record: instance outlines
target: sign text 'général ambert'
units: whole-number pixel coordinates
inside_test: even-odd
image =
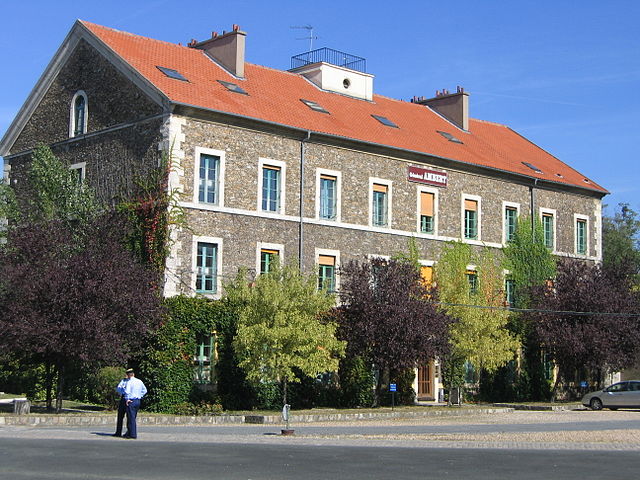
[[[441,187],[447,187],[447,173],[413,166],[408,166],[408,180],[414,182],[430,185]]]

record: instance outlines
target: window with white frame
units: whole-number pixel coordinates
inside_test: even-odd
[[[541,209],[540,212],[542,225],[544,245],[552,251],[556,249],[556,214],[555,210],[547,209]]]
[[[224,151],[201,147],[196,147],[194,162],[196,170],[194,177],[194,202],[197,203],[221,206],[224,204],[224,184],[225,162],[225,153]]]
[[[80,89],[74,95],[71,102],[70,109],[69,136],[71,138],[87,133],[88,111],[88,101],[86,93]]]
[[[378,179],[371,179],[370,195],[371,201],[371,225],[379,227],[389,227],[391,224],[390,220],[391,216],[391,182]]]
[[[340,214],[339,210],[340,204],[340,172],[325,170],[318,170],[317,183],[317,216],[319,219],[336,221],[339,220]]]
[[[284,213],[284,191],[285,173],[286,163],[274,160],[260,159],[259,166],[259,186],[260,190],[259,195],[259,210],[272,213]]]
[[[514,240],[516,230],[519,213],[519,204],[515,204],[503,202],[503,221],[504,243],[508,243]]]
[[[80,183],[84,182],[85,178],[86,162],[81,162],[79,163],[73,164],[69,166],[69,169],[76,175],[76,179],[78,183]]]
[[[280,263],[282,259],[282,254],[284,247],[282,244],[278,244],[258,242],[256,252],[257,257],[256,264],[256,271],[260,274],[264,274],[272,271],[276,264]]]
[[[316,256],[318,268],[318,290],[325,290],[332,293],[336,291],[338,287],[337,272],[339,261],[339,251],[322,249],[316,249]]]
[[[575,215],[575,253],[579,255],[588,255],[588,217],[580,215]]]
[[[218,238],[206,237],[193,237],[193,261],[194,269],[193,282],[194,288],[197,293],[212,295],[218,294],[220,290],[221,249],[222,244],[222,240]]]
[[[431,234],[436,234],[436,221],[437,199],[437,194],[435,190],[427,189],[423,187],[418,187],[418,209],[419,213],[418,222],[418,231],[422,233]]]
[[[481,233],[480,214],[480,197],[465,195],[463,198],[463,238],[467,240],[478,240],[481,238],[480,231]]]

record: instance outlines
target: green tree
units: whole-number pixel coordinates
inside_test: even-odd
[[[517,222],[514,236],[504,249],[505,267],[509,272],[509,276],[513,281],[515,289],[514,296],[514,306],[518,308],[528,308],[531,302],[531,288],[540,286],[550,279],[554,278],[556,270],[556,262],[555,258],[544,244],[544,235],[541,223],[537,219],[532,226],[531,217],[520,217]]]
[[[512,307],[523,309],[529,308],[536,302],[541,287],[556,276],[556,259],[544,244],[544,236],[541,223],[537,218],[533,223],[530,216],[518,218],[514,237],[504,249],[505,267],[508,271],[514,290]],[[515,311],[511,316],[510,329],[522,339],[523,345],[522,357],[524,361],[520,362],[520,369],[516,372],[519,391],[515,399],[523,401],[523,396],[538,400],[547,398],[550,392],[550,384],[545,375],[544,352],[537,337],[533,333],[531,318]],[[508,377],[508,372],[502,371],[497,374],[502,377],[502,384]],[[502,385],[503,389],[512,389],[512,385]],[[500,383],[500,379],[492,379],[494,384]]]
[[[638,213],[631,209],[628,204],[619,203],[619,210],[612,216],[604,215],[603,220],[603,266],[606,271],[619,275],[631,277],[636,286],[640,285],[640,219]]]
[[[477,255],[468,244],[453,242],[445,246],[435,269],[435,278],[442,307],[448,314],[459,320],[451,327],[452,353],[446,370],[452,372],[448,387],[460,386],[460,375],[453,375],[459,368],[459,363],[468,362],[478,369],[492,372],[512,360],[520,344],[516,336],[508,330],[509,312],[504,309],[503,271],[497,256],[485,248]],[[475,271],[467,271],[470,264],[476,265]]]
[[[234,344],[240,367],[244,369],[248,379],[257,382],[281,382],[283,389],[283,402],[287,404],[287,383],[300,381],[299,376],[314,376],[320,373],[337,370],[339,359],[344,354],[345,342],[335,339],[336,325],[327,314],[335,304],[335,297],[323,290],[317,290],[317,280],[313,275],[305,276],[296,267],[276,265],[273,270],[256,278],[251,284],[247,280],[246,271],[241,271],[233,282],[225,286],[227,298],[239,308],[238,328]]]

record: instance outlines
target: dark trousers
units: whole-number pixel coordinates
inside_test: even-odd
[[[121,398],[118,406],[117,425],[115,435],[122,435],[122,430],[124,417],[126,414],[127,420],[127,430],[125,435],[133,438],[137,438],[137,428],[136,421],[137,413],[140,407],[140,399],[133,400],[132,399],[128,405],[124,398]]]

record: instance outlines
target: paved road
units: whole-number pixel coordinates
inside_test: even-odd
[[[515,413],[467,417],[351,422],[296,425],[296,437],[278,436],[280,425],[142,426],[139,439],[135,441],[111,438],[103,427],[0,427],[0,478],[15,479],[198,479],[402,479],[407,478],[494,479],[637,479],[640,471],[640,411],[596,412],[578,412]]]

